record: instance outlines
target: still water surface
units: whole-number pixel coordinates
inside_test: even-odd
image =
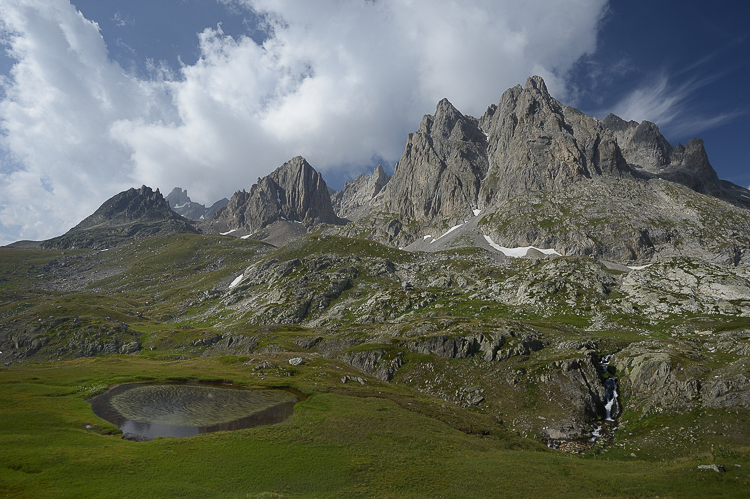
[[[184,437],[215,431],[228,431],[281,422],[291,416],[294,404],[299,400],[295,394],[285,390],[263,389],[244,389],[195,384],[127,384],[117,386],[91,400],[93,410],[96,415],[118,426],[123,432],[125,438],[136,440],[149,440],[158,436]]]

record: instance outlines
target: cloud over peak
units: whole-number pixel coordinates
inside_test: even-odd
[[[65,232],[117,191],[141,183],[168,190],[177,184],[188,189],[194,199],[207,203],[249,185],[293,156],[303,155],[318,169],[340,171],[342,165],[369,165],[374,156],[393,162],[401,155],[406,134],[416,128],[422,115],[433,111],[435,103],[445,96],[465,113],[479,114],[505,90],[533,74],[542,74],[554,94],[565,97],[565,72],[583,55],[594,50],[600,20],[606,6],[606,0],[533,1],[388,1],[220,0],[244,11],[268,34],[261,45],[246,36],[232,37],[211,25],[197,35],[201,56],[195,64],[183,66],[176,77],[159,70],[150,80],[136,77],[111,60],[97,24],[85,19],[68,0],[8,0],[0,4],[0,37],[15,64],[4,82],[0,112],[0,244],[21,238],[46,238]]]

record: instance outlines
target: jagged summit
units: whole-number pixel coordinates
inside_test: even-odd
[[[332,206],[334,210],[339,217],[353,220],[359,219],[362,214],[362,208],[367,206],[381,191],[384,186],[388,183],[390,177],[385,172],[381,164],[377,166],[372,175],[363,174],[359,176],[354,180],[346,182],[344,188],[334,193],[331,197]]]
[[[438,104],[434,115],[425,115],[417,132],[409,134],[404,152],[395,169],[393,176],[383,190],[381,205],[387,211],[402,214],[411,219],[424,220],[440,216],[462,216],[476,206],[481,180],[487,172],[487,139],[475,118],[461,114],[447,99],[442,99]]]
[[[632,121],[628,122],[611,113],[601,123],[613,132],[623,155],[632,169],[639,172],[680,183],[700,193],[722,197],[722,188],[718,176],[709,161],[702,140],[696,137],[683,145],[672,146],[660,132],[657,125],[648,121],[638,122]]]
[[[498,104],[491,105],[480,119],[463,114],[445,98],[438,102],[433,115],[425,115],[416,131],[408,135],[405,148],[390,180],[381,165],[370,175],[361,175],[332,196],[322,177],[302,156],[295,157],[246,190],[239,191],[211,220],[198,223],[203,232],[252,237],[279,246],[306,233],[312,225],[352,223],[341,229],[329,227],[326,231],[373,239],[413,250],[435,251],[460,246],[476,246],[513,255],[516,248],[535,248],[563,255],[587,255],[619,262],[652,262],[663,256],[687,255],[718,263],[739,264],[749,261],[750,191],[718,179],[699,138],[673,147],[651,122],[627,122],[613,115],[600,121],[553,99],[542,78],[535,76],[504,92]],[[127,234],[148,224],[154,234],[171,225],[192,231],[192,226],[171,211],[159,192],[144,187],[116,195],[64,237],[98,228],[129,227],[109,233]],[[176,208],[192,203],[184,190],[177,188],[168,196]],[[77,247],[93,244],[85,241],[63,242]]]
[[[71,232],[100,227],[121,225],[136,222],[153,222],[169,220],[182,220],[182,217],[172,211],[158,188],[154,191],[145,185],[138,189],[131,188],[116,195],[103,203],[96,211],[73,228]]]
[[[237,191],[231,198],[227,207],[216,213],[211,221],[214,227],[224,227],[230,230],[237,229],[253,232],[279,221],[297,222],[307,226],[319,223],[339,223],[340,221],[333,210],[327,187],[321,175],[300,155],[284,164],[269,175],[258,180],[249,191]]]
[[[345,231],[410,249],[432,251],[463,245],[483,246],[487,249],[529,247],[548,249],[564,255],[589,255],[621,262],[652,261],[663,255],[690,255],[721,263],[737,264],[750,259],[746,234],[750,233],[750,191],[718,180],[699,138],[685,145],[671,146],[652,123],[628,123],[613,116],[600,121],[552,98],[542,78],[536,76],[504,92],[498,105],[491,105],[480,119],[464,115],[446,100],[439,101],[434,115],[425,115],[417,131],[408,136],[405,149],[388,184],[365,206],[359,208],[356,224]]]
[[[199,203],[193,202],[188,195],[188,191],[176,186],[165,199],[169,204],[172,210],[181,215],[192,220],[208,220],[220,209],[228,205],[229,200],[224,198],[207,207]]]
[[[505,91],[498,105],[490,106],[482,119],[464,115],[446,99],[439,101],[434,115],[425,115],[417,131],[408,136],[405,150],[395,169],[393,177],[383,191],[381,208],[417,220],[427,220],[437,217],[453,217],[459,219],[472,211],[517,196],[524,192],[561,188],[579,180],[602,176],[620,177],[630,175],[630,169],[618,148],[614,135],[596,120],[572,108],[564,106],[550,96],[542,77],[528,78],[525,87],[517,86]]]
[[[617,146],[614,136],[594,118],[589,117],[577,110],[563,105],[551,97],[542,78],[536,76],[527,79],[525,87],[517,86],[507,90],[490,116],[485,116],[482,120],[487,128],[489,168],[487,178],[483,180],[480,198],[480,206],[490,205],[500,200],[509,199],[526,191],[536,191],[563,188],[580,180],[601,176],[620,177],[631,173]]]
[[[192,201],[188,195],[188,191],[176,186],[165,199],[170,205],[173,211],[183,205],[192,202]]]
[[[187,232],[192,233],[196,232],[188,220],[172,211],[160,192],[144,185],[138,189],[132,188],[117,194],[103,203],[95,212],[62,236],[44,242],[41,246],[49,248],[105,248],[122,241],[123,237],[136,238],[157,235],[168,235]]]

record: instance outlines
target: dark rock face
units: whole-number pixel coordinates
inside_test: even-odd
[[[401,353],[394,355],[389,355],[388,351],[383,349],[355,352],[348,352],[340,356],[341,360],[386,382],[390,381],[403,363]]]
[[[533,191],[559,189],[583,179],[605,176],[615,177],[630,176],[630,171],[611,132],[598,123],[596,119],[587,116],[575,109],[564,106],[550,96],[542,79],[536,76],[528,79],[524,88],[519,85],[506,91],[502,96],[499,106],[490,108],[480,121],[488,134],[488,149],[489,171],[482,184],[480,196],[480,208],[515,196],[525,191]]]
[[[362,214],[362,208],[368,206],[381,191],[390,179],[380,164],[374,171],[371,176],[365,174],[361,175],[354,180],[347,182],[342,190],[336,192],[332,195],[331,200],[334,210],[339,217],[354,220],[360,218]]]
[[[30,358],[50,360],[69,359],[114,354],[137,354],[143,349],[139,341],[141,333],[130,328],[128,324],[115,322],[93,325],[91,320],[67,317],[51,317],[46,320],[24,325],[19,323],[0,337],[0,352],[4,352],[3,359],[7,366]]]
[[[658,126],[645,120],[640,124],[634,121],[627,122],[610,113],[601,123],[613,132],[624,156],[632,169],[682,184],[700,193],[716,196],[720,194],[722,190],[717,174],[709,162],[702,140],[698,138],[693,139],[684,145],[671,146],[660,132]]]
[[[481,180],[488,170],[487,151],[487,140],[476,119],[462,114],[444,98],[438,105],[434,116],[426,115],[423,119],[418,131],[409,135],[404,153],[396,166],[393,176],[383,190],[382,207],[388,211],[404,215],[407,219],[426,220],[440,216],[449,217],[459,217],[468,215],[476,206]]]
[[[210,338],[209,341],[211,346],[204,351],[201,357],[210,357],[224,355],[240,355],[252,353],[258,345],[255,337],[248,337],[244,335],[233,335],[227,334],[217,341],[214,341],[215,338]]]
[[[154,191],[145,185],[138,189],[132,188],[114,196],[101,205],[95,212],[62,236],[43,242],[42,248],[92,248],[96,249],[105,248],[118,243],[127,238],[137,238],[153,236],[166,236],[181,233],[195,233],[196,231],[189,221],[171,210],[169,205],[158,190]]]
[[[298,156],[283,165],[266,177],[260,178],[256,184],[252,186],[249,192],[244,190],[236,192],[231,198],[227,207],[216,214],[212,221],[220,223],[231,229],[241,229],[256,231],[280,220],[302,223],[307,226],[320,223],[339,224],[339,219],[333,210],[327,187],[321,175],[303,158]]]
[[[188,195],[187,190],[184,190],[179,187],[175,187],[169,195],[165,198],[172,210],[184,217],[194,220],[208,220],[220,209],[225,207],[230,203],[228,199],[224,198],[214,203],[208,208],[202,204],[193,202]]]

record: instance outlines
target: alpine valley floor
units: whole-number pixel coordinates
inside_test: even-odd
[[[745,270],[674,258],[639,270],[613,269],[591,258],[503,259],[481,248],[412,254],[370,241],[312,233],[281,248],[229,236],[191,234],[137,239],[106,251],[0,248],[2,353],[5,365],[0,372],[0,489],[6,497],[487,497],[539,497],[745,497],[750,486],[746,373],[750,344],[743,292],[750,292]],[[124,440],[118,428],[96,417],[86,399],[114,384],[150,380],[201,380],[251,386],[291,386],[308,395],[285,424],[140,443]],[[600,391],[605,374],[597,365],[604,354],[613,354],[624,409],[613,436],[587,444],[593,426],[604,417]],[[550,449],[544,443],[552,435],[586,443],[567,452]],[[725,284],[705,292],[680,288],[688,277]],[[299,298],[277,290],[306,290],[304,320],[297,320]],[[719,463],[725,472],[697,468]],[[650,283],[665,273],[680,278]]]

